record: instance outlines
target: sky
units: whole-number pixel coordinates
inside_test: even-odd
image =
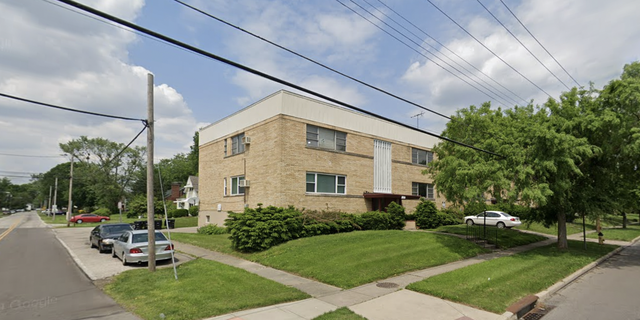
[[[632,0],[335,0],[237,0],[185,0],[188,4],[350,76],[444,115],[454,115],[457,110],[490,101],[494,107],[508,108],[528,103],[541,104],[576,85],[601,87],[621,74],[624,65],[640,59],[640,25],[637,21],[640,1]],[[195,132],[279,90],[294,90],[222,63],[132,32],[53,0],[0,0],[0,93],[75,109],[139,119],[147,118],[147,73],[154,73],[155,127],[155,161],[188,152]],[[171,0],[91,0],[82,3],[219,56],[383,116],[438,134],[446,127],[447,119],[362,85],[248,35]],[[68,159],[58,145],[83,136],[101,137],[127,145],[144,126],[140,121],[117,120],[53,109],[0,97],[0,178],[7,177],[15,184],[29,183],[29,174],[45,172]],[[145,146],[145,133],[132,145]]]

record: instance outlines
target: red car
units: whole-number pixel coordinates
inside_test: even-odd
[[[70,222],[80,224],[84,222],[103,222],[111,219],[107,216],[101,216],[93,214],[80,214],[82,215],[78,215],[71,217]]]

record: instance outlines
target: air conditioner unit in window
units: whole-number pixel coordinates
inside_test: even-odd
[[[242,143],[245,144],[250,144],[251,142],[251,138],[248,136],[246,136],[242,138]]]
[[[243,188],[250,187],[250,181],[248,180],[240,180],[238,183],[239,187],[245,187]]]

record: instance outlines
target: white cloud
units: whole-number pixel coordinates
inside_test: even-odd
[[[131,64],[128,55],[128,46],[136,42],[136,36],[131,33],[40,1],[28,0],[16,2],[1,2],[0,9],[4,17],[0,22],[2,36],[0,50],[0,92],[30,99],[93,112],[143,119],[147,117],[147,69]],[[4,99],[0,100],[1,120],[9,125],[3,127],[3,138],[0,142],[0,149],[7,153],[47,155],[60,154],[59,144],[81,136],[100,137],[126,144],[142,129],[142,123],[96,117],[46,108],[39,106]],[[179,152],[187,152],[197,125],[191,111],[180,94],[167,84],[155,84],[155,95],[156,144],[155,149],[156,158],[170,157]],[[128,1],[104,0],[90,1],[89,5],[129,20],[136,18],[144,4],[142,0]],[[14,171],[43,172],[66,159],[43,158],[36,161],[0,156],[0,167],[10,168]],[[134,145],[146,145],[146,134],[143,133]]]

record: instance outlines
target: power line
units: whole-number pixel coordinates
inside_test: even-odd
[[[64,157],[63,155],[59,155],[55,156],[51,155],[52,156],[40,155],[30,155],[16,154],[0,153],[1,156],[7,156],[24,157],[43,158],[51,158]]]
[[[476,1],[497,21],[501,26],[529,52],[546,70],[550,73],[568,90],[570,90],[570,88],[554,73],[541,61],[531,51],[525,44],[521,42],[519,38],[510,31],[492,12],[479,0]]]
[[[81,110],[64,107],[46,103],[28,99],[2,93],[0,93],[0,96],[20,101],[34,104],[52,108],[68,111],[91,115],[104,117],[124,120],[137,121],[146,121],[143,119],[138,119],[119,116],[116,116],[99,113]]]
[[[430,61],[457,78],[477,90],[486,95],[490,98],[503,104],[505,103],[501,101],[475,86],[451,71],[447,69],[437,62],[415,49],[411,46],[397,37],[393,35],[389,32],[362,15],[339,0],[335,0],[339,3],[362,18],[370,23],[396,40]],[[365,9],[361,6],[351,0],[350,1],[374,17],[379,20],[381,20],[374,15]],[[414,41],[410,39],[408,40],[412,42],[433,55],[430,51]],[[399,33],[396,29],[383,22],[388,26],[395,31]],[[454,67],[451,67],[455,70],[464,75],[464,74]],[[400,34],[404,36],[401,32]],[[448,64],[450,67],[452,66]],[[485,89],[487,88],[483,86]]]
[[[281,79],[227,59],[161,34],[103,12],[76,2],[71,0],[58,0],[58,1],[109,20],[154,37],[181,47],[204,56],[218,61],[261,77],[306,93],[353,110],[387,121],[412,130],[418,131],[437,138],[482,152],[499,157],[504,158],[502,155],[473,146],[423,130],[416,129],[406,124],[378,115],[374,113],[354,106],[303,87]]]
[[[568,72],[559,62],[540,42],[530,31],[521,21],[515,14],[507,5],[503,0],[499,0],[505,7],[520,24],[529,34],[532,38],[536,40],[536,41],[562,69],[579,87],[582,87]]]
[[[553,97],[543,89],[521,73],[485,45],[469,32],[452,18],[448,15],[430,0],[426,0],[439,11],[460,28],[477,42],[496,57],[506,65],[534,86],[547,95],[551,98]]]
[[[276,43],[242,28],[204,11],[198,8],[179,0],[173,0],[182,5],[220,22],[238,30],[270,44],[306,60],[342,76],[375,90],[412,105],[425,110],[442,117],[450,120],[450,117],[403,98],[377,87],[339,71],[319,62]]]
[[[0,173],[17,174],[39,174],[35,172],[26,172],[16,171],[0,170]]]
[[[416,25],[402,15],[386,4],[381,0],[376,0],[388,9],[425,35],[426,36],[431,39],[445,49],[450,53],[454,55],[458,58],[463,61],[477,71],[507,91],[527,104],[527,101],[523,98],[503,85],[498,82],[490,76],[484,72],[450,49],[445,45],[433,37],[421,28]],[[492,87],[497,90],[493,85]]]

